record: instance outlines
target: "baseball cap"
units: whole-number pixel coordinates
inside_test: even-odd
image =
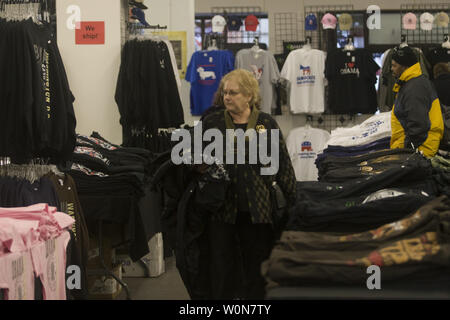
[[[305,30],[312,31],[317,29],[317,19],[315,15],[313,14],[309,14],[305,19]]]
[[[432,27],[434,19],[433,15],[427,12],[424,12],[420,17],[420,26],[422,30],[424,30],[428,31],[432,30]]]
[[[337,20],[335,16],[329,13],[326,13],[323,17],[321,21],[321,22],[323,25],[323,29],[334,29],[336,28]]]
[[[129,2],[129,4],[139,8],[143,10],[145,10],[149,8],[143,4],[144,0],[133,0]]]
[[[436,25],[439,27],[448,27],[449,23],[450,20],[448,14],[444,12],[439,12],[435,17]]]
[[[240,17],[234,16],[232,16],[228,18],[228,21],[227,26],[229,31],[239,31],[241,26],[242,26],[242,21]]]
[[[339,28],[342,30],[350,30],[352,26],[353,22],[352,16],[350,14],[346,13],[339,15]]]
[[[134,7],[132,10],[133,19],[134,17],[139,20],[139,22],[145,26],[149,26],[149,25],[145,19],[145,14],[143,10],[137,7]]]
[[[257,17],[251,14],[252,15],[248,15],[245,20],[245,30],[248,31],[256,31],[257,28],[259,24]]]
[[[417,18],[415,14],[411,12],[409,12],[404,15],[402,19],[403,25],[403,29],[411,30],[415,30],[416,28]]]
[[[225,19],[223,16],[219,15],[215,15],[212,19],[212,32],[215,32],[222,33],[226,24],[227,24]]]

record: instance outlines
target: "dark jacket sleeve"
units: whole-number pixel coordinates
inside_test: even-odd
[[[403,103],[407,114],[406,121],[406,125],[404,126],[405,132],[405,146],[411,142],[412,142],[415,148],[417,148],[425,142],[431,125],[428,113],[429,113],[431,104],[429,94],[416,87],[415,90],[411,90],[404,96]]]
[[[281,130],[275,120],[271,119],[273,120],[273,128],[279,129],[279,169],[276,176],[276,180],[283,192],[290,206],[294,205],[296,198],[296,179],[295,174],[290,157]]]

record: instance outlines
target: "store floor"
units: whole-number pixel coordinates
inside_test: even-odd
[[[175,257],[170,257],[165,260],[165,273],[158,277],[152,278],[124,278],[123,280],[128,286],[130,294],[132,300],[190,300],[189,296],[177,269],[175,263]],[[126,294],[123,289],[117,299],[120,300],[126,300]]]

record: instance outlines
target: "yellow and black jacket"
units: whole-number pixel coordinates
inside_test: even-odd
[[[440,103],[432,84],[422,73],[419,62],[404,71],[395,85],[393,90],[398,93],[392,110],[391,127],[392,132],[391,141],[391,149],[400,148],[417,148],[427,157],[433,157],[437,152],[443,135],[444,127]]]

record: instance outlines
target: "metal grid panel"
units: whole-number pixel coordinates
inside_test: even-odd
[[[277,53],[283,53],[283,41],[299,41],[300,39],[299,27],[298,25],[299,23],[298,18],[296,13],[275,13],[274,15],[276,48],[275,49]]]
[[[435,16],[439,12],[443,11],[450,15],[450,3],[425,3],[421,4],[401,4],[401,13],[400,17],[401,29],[401,33],[406,36],[407,43],[424,46],[429,45],[435,45],[444,41],[444,35],[449,34],[450,30],[450,26],[444,27],[437,27],[435,21],[431,31],[421,30],[420,19],[421,14],[428,12]],[[409,12],[411,12],[415,14],[417,18],[417,24],[415,30],[404,29],[402,21],[404,15]]]
[[[336,41],[336,34],[335,30],[323,29],[321,22],[323,16],[327,13],[335,14],[339,12],[353,11],[355,7],[351,4],[340,4],[336,5],[320,5],[304,6],[304,17],[301,22],[301,29],[304,35],[304,38],[311,37],[311,44],[313,48],[320,49],[326,51],[331,44],[335,45]],[[372,115],[352,115],[330,114],[325,113],[321,115],[306,116],[306,122],[311,124],[312,126],[326,130],[330,132],[339,127],[350,127],[361,123]],[[311,31],[304,28],[306,15],[315,14],[317,19],[318,26],[316,30]],[[325,89],[325,105],[328,106],[328,86]]]
[[[334,115],[324,114],[322,115],[306,115],[306,124],[310,124],[313,127],[322,129],[327,131],[331,133],[331,131],[339,127],[352,127],[357,125],[361,123],[373,115],[361,115],[363,114],[355,115]]]
[[[233,13],[250,13],[254,14],[257,13],[261,13],[262,11],[261,7],[257,6],[232,6],[228,7],[213,7],[211,8],[211,12],[215,14],[221,14],[228,13],[226,14]]]
[[[321,5],[305,6],[304,11],[305,17],[310,14],[315,14],[317,19],[318,28],[314,31],[304,30],[304,19],[302,25],[302,29],[304,33],[304,37],[311,37],[312,41],[312,47],[318,49],[326,51],[328,50],[328,44],[334,42],[328,38],[332,37],[335,38],[335,34],[329,30],[324,30],[321,23],[322,18],[327,12],[334,14],[337,12],[350,11],[354,11],[354,6],[351,4],[342,4],[340,5]]]
[[[268,33],[262,33],[259,27],[256,31],[246,31],[243,25],[239,31],[230,31],[226,29],[223,35],[223,39],[218,36],[205,35],[203,48],[205,50],[211,38],[218,37],[217,42],[219,49],[225,49],[226,43],[249,43],[253,42],[256,37],[261,38],[261,36],[268,36]],[[243,21],[247,15],[252,14],[260,18],[260,16],[267,16],[267,13],[262,12],[262,8],[259,6],[228,6],[226,7],[212,7],[210,12],[214,15],[219,14],[225,17],[226,20],[228,16],[236,15],[242,17]]]

